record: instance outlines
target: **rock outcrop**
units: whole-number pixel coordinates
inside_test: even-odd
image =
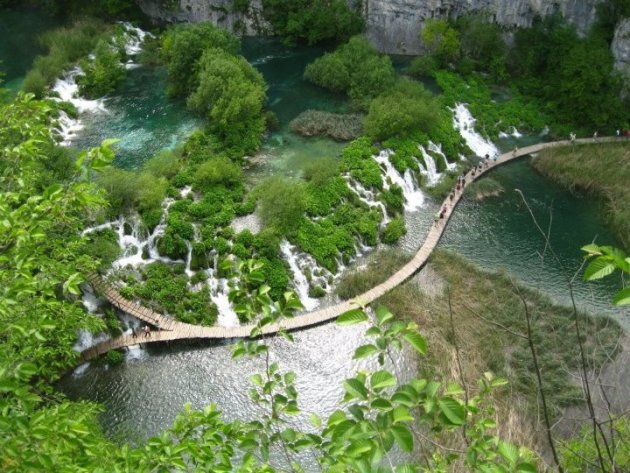
[[[614,38],[611,47],[613,55],[615,59],[615,68],[623,75],[626,90],[625,91],[626,95],[630,94],[630,18],[620,21],[616,28]]]
[[[135,0],[142,11],[150,18],[159,23],[174,23],[187,22],[194,23],[204,21],[209,21],[227,30],[240,35],[258,35],[271,34],[271,27],[263,18],[261,0],[251,0],[245,12],[235,9],[235,0]]]
[[[535,16],[544,16],[559,12],[581,32],[587,31],[595,18],[595,6],[600,0],[363,0],[363,11],[366,21],[366,30],[368,38],[381,52],[404,54],[416,54],[422,51],[419,33],[426,19],[450,16],[459,16],[475,12],[486,12],[499,24],[507,27],[520,26],[530,26]],[[228,30],[239,34],[254,35],[271,33],[271,28],[262,15],[262,0],[251,0],[246,11],[237,11],[234,0],[137,0],[140,7],[150,17],[161,22],[189,22],[210,21]]]
[[[496,23],[508,27],[531,25],[536,16],[542,17],[559,12],[582,33],[588,30],[595,18],[595,5],[601,0],[425,0],[366,0],[365,9],[368,39],[382,52],[403,54],[416,54],[422,51],[422,45],[419,38],[419,33],[426,18],[455,17],[476,12],[488,13]]]

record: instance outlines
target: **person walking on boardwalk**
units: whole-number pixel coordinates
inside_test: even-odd
[[[514,157],[516,157],[518,150],[518,146],[515,146],[513,150],[512,155]]]
[[[132,338],[137,338],[137,334],[136,329],[134,326],[132,329]]]
[[[145,338],[150,336],[150,329],[148,325],[146,325],[144,326]]]

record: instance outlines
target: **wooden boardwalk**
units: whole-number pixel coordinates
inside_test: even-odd
[[[96,275],[91,275],[88,280],[110,303],[122,311],[134,316],[156,327],[160,331],[152,331],[148,337],[140,333],[136,339],[130,335],[125,335],[102,342],[82,352],[78,362],[88,361],[113,349],[131,346],[140,343],[148,343],[188,339],[199,339],[203,338],[218,339],[244,338],[249,336],[255,325],[246,325],[235,327],[209,327],[186,324],[155,312],[121,296],[119,292],[106,284]],[[263,334],[274,334],[283,329],[289,331],[316,325],[336,318],[340,315],[360,305],[368,305],[408,279],[423,267],[440,240],[453,213],[464,192],[465,188],[455,193],[453,200],[446,198],[443,204],[447,206],[447,210],[443,218],[432,225],[424,242],[412,259],[388,279],[350,301],[344,301],[338,304],[269,325],[263,328]],[[465,187],[496,167],[520,157],[538,152],[546,148],[571,145],[568,140],[554,142],[537,144],[500,155],[496,161],[490,160],[487,166],[473,176],[469,172],[466,176]],[[574,145],[617,141],[619,138],[593,138],[576,140]]]

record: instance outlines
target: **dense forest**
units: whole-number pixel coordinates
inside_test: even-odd
[[[309,256],[319,269],[307,276],[308,298],[319,299],[331,293],[346,301],[380,283],[407,261],[404,252],[380,249],[362,271],[338,274],[357,257],[359,247],[393,247],[407,234],[405,186],[383,176],[385,166],[419,183],[434,199],[448,196],[460,176],[480,163],[452,122],[455,104],[468,103],[479,133],[491,140],[510,127],[537,134],[547,126],[550,139],[566,139],[570,133],[611,135],[630,126],[629,105],[610,50],[614,25],[630,14],[629,2],[610,0],[599,4],[597,21],[585,37],[557,15],[537,20],[532,27],[507,31],[483,15],[428,20],[420,36],[428,51],[400,66],[365,39],[360,5],[353,2],[262,0],[263,13],[280,40],[289,44],[325,44],[329,51],[306,66],[303,79],[343,98],[345,113],[309,110],[291,122],[293,132],[334,137],[344,143],[341,154],[309,164],[298,179],[277,175],[249,181],[251,161],[280,122],[270,107],[265,77],[243,56],[240,38],[210,23],[166,25],[145,36],[138,62],[166,70],[166,94],[197,117],[202,125],[174,148],[163,150],[134,170],[114,166],[117,136],[85,151],[62,145],[59,122],[80,116],[76,107],[55,97],[53,83],[76,66],[79,96],[94,99],[116,93],[128,72],[130,29],[117,19],[150,25],[132,0],[31,0],[26,5],[63,18],[64,26],[40,36],[41,49],[16,94],[0,88],[0,286],[0,471],[213,471],[448,472],[623,471],[630,466],[630,422],[624,413],[594,411],[596,383],[589,384],[590,373],[602,370],[618,356],[623,329],[610,317],[560,306],[505,274],[483,272],[458,255],[440,249],[429,266],[448,289],[431,297],[410,280],[369,307],[360,306],[337,319],[339,328],[366,322],[368,342],[355,349],[354,359],[372,359],[374,370],[361,370],[343,382],[344,396],[328,419],[311,414],[309,428],[299,429],[292,420],[301,415],[296,376],[274,361],[263,328],[303,310],[282,251],[286,244]],[[264,414],[248,421],[227,421],[213,403],[199,411],[187,405],[164,433],[138,443],[106,437],[98,420],[102,405],[68,399],[54,384],[80,360],[75,345],[80,330],[119,336],[124,329],[114,310],[95,316],[80,303],[88,274],[99,272],[127,298],[191,324],[215,326],[219,310],[205,281],[213,275],[225,280],[238,322],[255,325],[250,338],[234,343],[233,358],[260,357],[265,369],[247,379],[250,397]],[[586,190],[603,201],[607,220],[627,250],[628,143],[620,142],[579,152],[570,147],[539,155],[533,166],[568,188]],[[591,280],[630,272],[630,261],[623,249],[591,245],[583,249],[589,261],[584,277]],[[148,249],[138,256],[149,264],[112,269],[112,264],[122,256],[113,222],[120,221],[120,233],[151,235],[160,227],[155,259]],[[552,426],[570,405],[587,411],[584,429],[569,436],[554,435]],[[404,376],[395,354],[405,349],[421,360],[416,374]],[[261,231],[235,230],[229,224],[236,218],[255,214],[261,221]],[[94,363],[115,365],[125,362],[123,350],[109,352]],[[443,178],[431,186],[421,171],[431,163]],[[630,304],[624,281],[609,303]],[[26,6],[23,2],[0,0],[0,10]],[[233,11],[246,10],[250,2],[233,0]],[[429,78],[441,89],[436,95],[423,85]],[[495,101],[497,89],[506,97]]]

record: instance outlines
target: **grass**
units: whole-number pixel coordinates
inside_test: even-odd
[[[630,249],[630,165],[630,141],[625,140],[618,143],[606,143],[547,149],[541,152],[533,161],[534,167],[540,172],[571,191],[580,191],[585,192],[602,200],[604,209],[605,218],[626,249]]]
[[[71,27],[62,27],[46,33],[39,38],[40,43],[47,48],[48,52],[45,56],[36,57],[32,68],[25,77],[22,87],[24,91],[33,93],[38,97],[44,96],[47,87],[53,84],[55,80],[61,76],[63,72],[80,59],[88,55],[95,47],[99,39],[104,38],[108,28],[102,21],[94,19],[83,19],[76,21]]]
[[[436,286],[450,287],[453,324],[461,357],[463,376],[468,387],[474,390],[478,379],[488,370],[511,381],[506,390],[495,393],[492,402],[496,409],[496,418],[505,420],[498,426],[501,437],[541,451],[543,430],[541,408],[531,354],[526,340],[514,334],[525,334],[526,321],[523,304],[517,292],[525,298],[533,323],[533,337],[542,371],[547,402],[554,420],[561,415],[563,407],[582,402],[581,391],[573,375],[580,368],[575,332],[575,317],[571,309],[553,304],[545,295],[524,287],[504,273],[485,273],[457,255],[444,251],[436,251],[430,260],[430,269],[435,275]],[[451,325],[446,290],[434,297],[421,290],[415,278],[381,298],[377,303],[385,305],[400,318],[417,322],[429,342],[428,359],[421,369],[426,376],[462,384],[457,367],[453,330]],[[590,366],[595,370],[616,354],[621,328],[607,317],[579,315],[582,332],[588,334],[583,341]],[[380,260],[368,264],[367,269],[342,278],[338,290],[339,295],[351,296],[381,281],[397,269],[393,267],[398,256],[393,253]]]
[[[499,182],[491,178],[485,177],[469,185],[465,191],[465,195],[472,197],[475,200],[479,202],[488,197],[492,197],[497,196],[504,192],[504,189]]]

